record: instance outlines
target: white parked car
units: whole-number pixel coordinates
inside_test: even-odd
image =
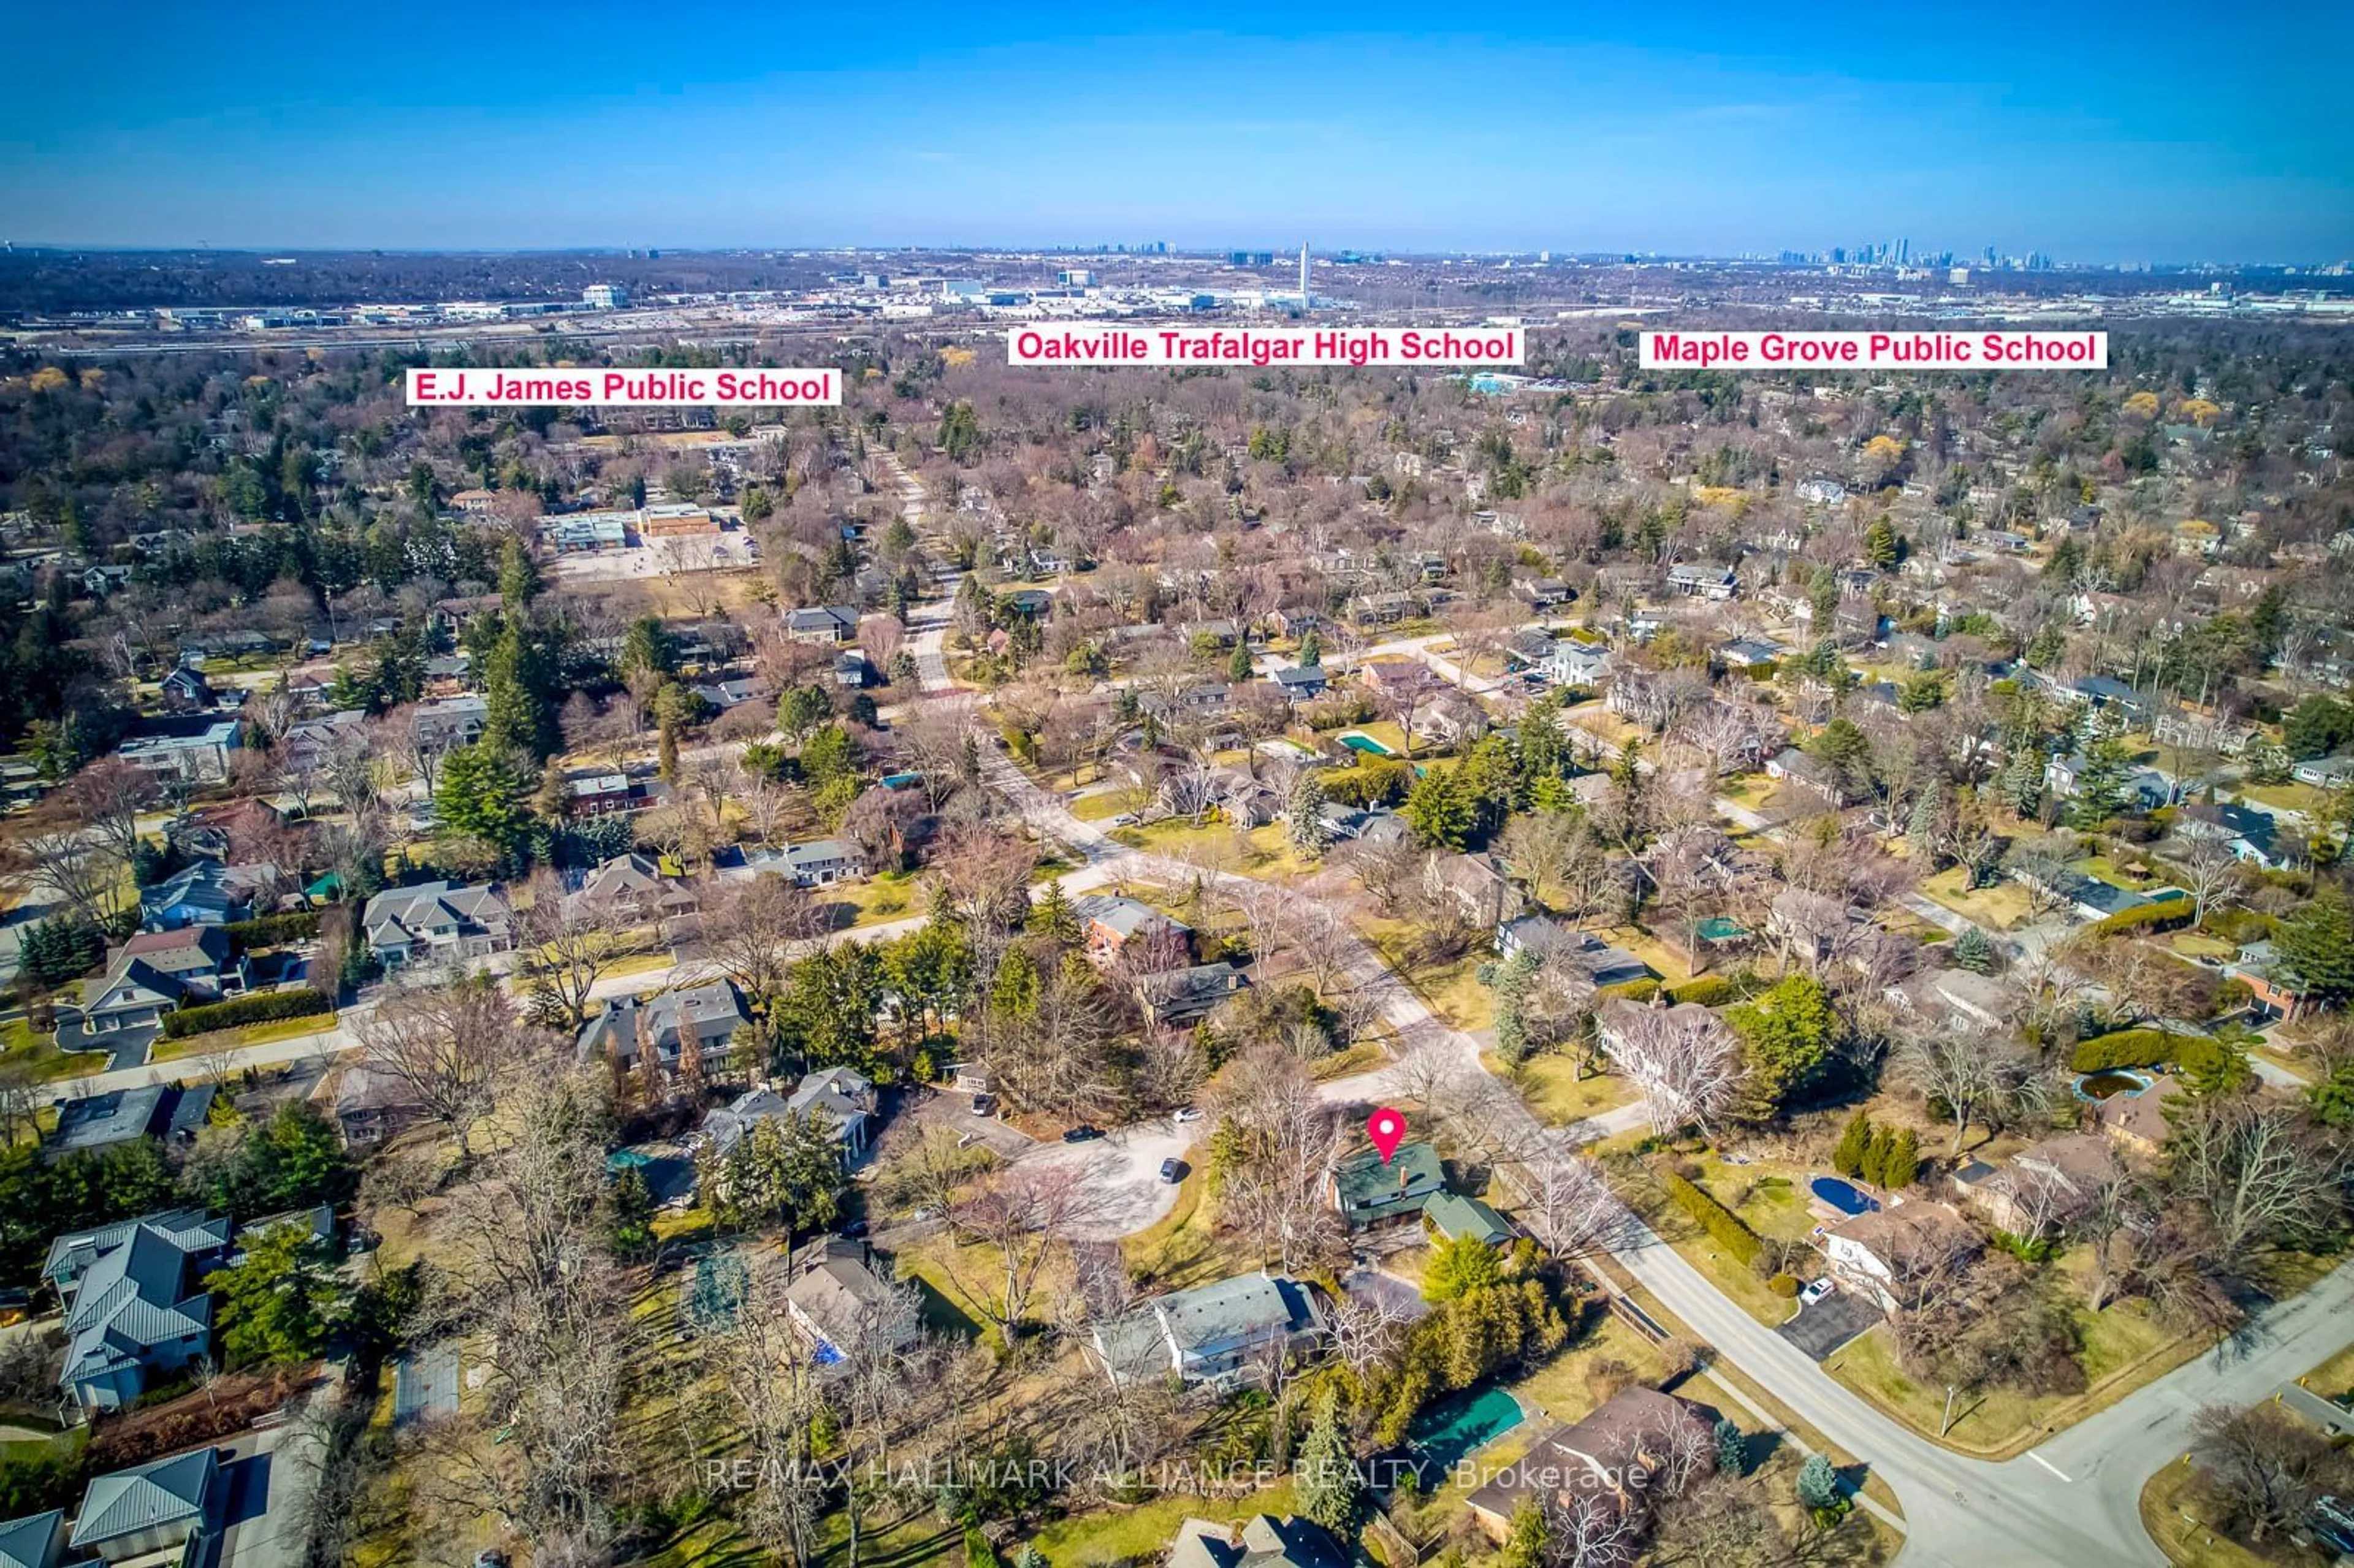
[[[1177,1123],[1186,1123],[1202,1119],[1203,1112],[1197,1107],[1188,1107],[1178,1109],[1173,1113],[1172,1120]]]
[[[1835,1287],[1834,1282],[1827,1277],[1812,1281],[1804,1287],[1798,1296],[1802,1306],[1811,1306],[1831,1294]]]

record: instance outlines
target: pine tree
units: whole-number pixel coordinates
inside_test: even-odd
[[[1832,1165],[1842,1175],[1851,1179],[1861,1176],[1871,1145],[1873,1130],[1867,1112],[1860,1107],[1850,1118],[1832,1155]]]
[[[1956,939],[1954,955],[1956,965],[1967,972],[1983,975],[1989,971],[1992,960],[1991,943],[1983,929],[1974,925],[1969,927]]]
[[[1882,571],[1892,571],[1898,566],[1901,552],[1898,537],[1888,517],[1884,514],[1874,519],[1868,528],[1865,542],[1865,552],[1876,568]]]
[[[1713,1432],[1719,1473],[1737,1478],[1745,1473],[1747,1460],[1747,1444],[1745,1436],[1737,1424],[1729,1417],[1722,1417],[1714,1424]]]
[[[1895,1132],[1882,1160],[1879,1184],[1891,1191],[1900,1190],[1912,1184],[1917,1173],[1920,1162],[1917,1136],[1911,1127],[1903,1127]]]
[[[1907,821],[1905,835],[1916,851],[1925,847],[1934,837],[1943,813],[1944,800],[1942,790],[1933,786],[1923,789],[1915,799]]]
[[[1075,908],[1057,876],[1048,882],[1033,906],[1026,924],[1033,934],[1048,938],[1065,947],[1076,946],[1084,936]]]
[[[1527,999],[1539,966],[1536,956],[1524,948],[1500,968],[1495,977],[1493,1011],[1497,1056],[1509,1065],[1518,1066],[1532,1052],[1525,1012]]]
[[[1874,1186],[1882,1185],[1882,1174],[1893,1141],[1890,1129],[1882,1128],[1872,1129],[1859,1165],[1858,1173],[1861,1180]]]
[[[1841,1499],[1837,1471],[1827,1457],[1819,1453],[1809,1456],[1801,1467],[1795,1480],[1796,1499],[1803,1508],[1818,1512],[1837,1507]]]
[[[1337,1391],[1328,1386],[1318,1406],[1294,1468],[1296,1496],[1299,1512],[1345,1540],[1352,1535],[1363,1483],[1339,1419]]]
[[[1237,685],[1247,683],[1253,678],[1254,671],[1252,655],[1246,640],[1238,641],[1229,658],[1227,672],[1229,682]]]
[[[2012,811],[2022,818],[2033,818],[2041,803],[2044,773],[2043,759],[2032,747],[2017,743],[2012,747],[1996,781],[1996,791]]]
[[[1320,814],[1328,800],[1320,780],[1313,770],[1303,770],[1296,780],[1287,807],[1287,834],[1291,846],[1302,856],[1312,859],[1322,855],[1330,841],[1331,832]]]
[[[1304,668],[1320,668],[1321,651],[1321,640],[1318,630],[1310,626],[1303,634],[1299,644],[1298,663]]]

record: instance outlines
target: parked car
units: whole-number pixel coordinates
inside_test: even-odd
[[[1803,1306],[1811,1306],[1831,1294],[1835,1287],[1833,1281],[1827,1277],[1809,1282],[1800,1290],[1799,1300]]]
[[[1135,826],[1139,820],[1136,814],[1131,812],[1121,812],[1110,819],[1110,825],[1117,827]]]
[[[866,1218],[855,1218],[839,1227],[838,1235],[847,1239],[857,1239],[864,1237],[869,1234],[870,1224]]]
[[[1160,1180],[1164,1183],[1175,1183],[1182,1181],[1188,1168],[1183,1160],[1173,1158],[1165,1159],[1161,1164],[1159,1172]]]
[[[1103,1130],[1089,1125],[1083,1124],[1073,1128],[1063,1135],[1063,1141],[1067,1144],[1075,1144],[1102,1139],[1105,1135]]]
[[[1186,1107],[1174,1111],[1172,1118],[1173,1122],[1182,1124],[1200,1120],[1204,1114],[1200,1108],[1193,1107]]]
[[[993,1113],[993,1097],[984,1093],[972,1095],[970,1105],[970,1114],[977,1116],[988,1116]]]

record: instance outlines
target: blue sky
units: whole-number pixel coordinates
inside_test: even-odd
[[[1089,243],[1166,239],[1171,244],[1703,252],[1813,249],[1907,236],[1917,249],[2044,250],[2066,260],[2332,260],[2354,255],[2354,121],[2344,112],[2354,5],[1818,5],[1358,6],[1329,18],[1278,7],[1109,7],[1072,15],[913,3],[894,7],[485,5],[167,6],[133,0],[101,10],[0,0],[18,89],[0,133],[0,238],[47,243],[388,248]]]

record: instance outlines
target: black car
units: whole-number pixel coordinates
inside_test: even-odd
[[[1160,1170],[1160,1180],[1165,1183],[1176,1183],[1182,1180],[1188,1169],[1184,1161],[1174,1157],[1162,1160]]]
[[[1063,1141],[1069,1145],[1102,1139],[1105,1135],[1103,1130],[1090,1125],[1082,1124],[1072,1128],[1063,1135]]]

